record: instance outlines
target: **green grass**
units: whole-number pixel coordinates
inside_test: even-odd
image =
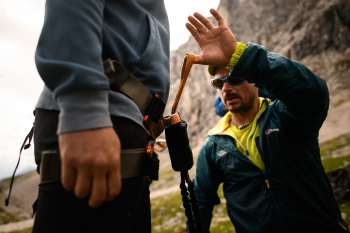
[[[184,210],[182,206],[182,198],[179,189],[178,193],[176,193],[171,195],[167,195],[153,199],[151,201],[152,230],[152,232],[157,233],[174,233],[174,231],[178,231],[182,232],[186,228],[185,221],[186,218]]]
[[[350,134],[346,134],[326,142],[320,145],[321,157],[325,157],[330,155],[335,151],[344,147],[350,145]],[[335,157],[323,158],[322,161],[323,166],[326,172],[338,169],[338,168],[343,166],[347,163],[350,163],[350,155],[346,155],[346,156],[339,157]],[[348,201],[338,205],[341,212],[342,213],[347,215],[343,218],[346,223],[350,226],[350,202]]]
[[[347,163],[350,163],[350,155],[347,155],[347,156],[331,158],[326,158],[322,160],[322,163],[324,168],[326,172],[338,169],[338,168],[343,166]]]
[[[182,232],[186,227],[185,220],[187,219],[185,215],[185,211],[182,205],[182,198],[179,190],[177,193],[156,198],[151,200],[152,229],[152,233],[173,233],[176,231]],[[214,207],[212,225],[209,232],[215,233],[216,232],[220,233],[231,232],[235,232],[232,224],[228,217],[227,210],[225,201],[222,203]],[[220,198],[224,197],[223,196],[222,185],[219,186],[218,193]]]
[[[24,220],[22,219],[17,217],[10,213],[5,212],[1,207],[0,209],[0,225],[9,223],[13,222],[17,222],[21,220]]]
[[[31,228],[27,228],[19,231],[13,231],[9,233],[31,233],[32,231],[32,227],[29,227]]]
[[[343,147],[350,145],[350,132],[349,134],[345,134],[340,136],[336,138],[323,143],[320,145],[320,149],[321,157],[324,157],[330,154],[334,151],[342,148]]]

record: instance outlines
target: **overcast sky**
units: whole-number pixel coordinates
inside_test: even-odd
[[[37,72],[34,61],[34,53],[44,19],[44,8],[45,0],[0,0],[0,180],[7,177],[11,176],[17,162],[20,147],[25,137],[31,128],[34,118],[32,114],[38,97],[42,89],[43,84]],[[210,15],[209,8],[217,8],[220,0],[165,0],[166,7],[169,15],[171,40],[171,50],[175,50],[180,45],[184,43],[188,40],[189,34],[184,26],[187,20],[187,16],[196,11],[201,13],[206,16]],[[33,170],[37,167],[34,162],[33,146],[22,153],[21,163],[18,170],[18,174]]]

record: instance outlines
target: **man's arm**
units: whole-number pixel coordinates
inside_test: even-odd
[[[35,58],[38,71],[45,83],[52,92],[60,108],[59,124],[58,128],[60,151],[62,163],[62,184],[68,190],[74,190],[77,197],[83,198],[90,193],[89,206],[98,207],[103,201],[113,199],[120,191],[121,187],[120,164],[120,144],[119,139],[113,129],[108,108],[108,96],[109,84],[108,79],[104,74],[102,56],[102,36],[104,1],[100,0],[47,0],[46,4],[44,24],[36,52]]]
[[[275,107],[287,127],[292,130],[314,138],[318,138],[318,132],[326,118],[329,105],[329,95],[326,82],[312,72],[306,67],[300,63],[289,59],[281,55],[266,51],[265,47],[248,42],[247,48],[232,71],[230,72],[230,76],[234,77],[241,77],[245,79],[250,83],[255,83],[256,86],[273,95],[280,101],[276,103]]]
[[[196,168],[196,175],[194,179],[194,184],[196,196],[198,200],[202,222],[205,232],[209,232],[211,222],[212,218],[212,213],[214,206],[220,204],[220,200],[218,196],[217,191],[219,186],[223,181],[223,177],[220,172],[216,163],[216,154],[213,150],[213,142],[206,138],[205,144],[200,149],[197,161]]]
[[[242,55],[230,73],[230,77],[237,78],[242,77],[250,83],[255,83],[257,87],[273,95],[280,100],[276,105],[277,111],[282,115],[281,119],[285,121],[290,129],[314,138],[318,138],[318,132],[327,115],[329,104],[329,95],[327,86],[325,81],[313,73],[302,64],[284,57],[278,54],[267,52],[265,47],[249,43],[247,48]],[[190,16],[188,19],[192,24],[187,23],[186,26],[199,45],[202,53],[195,58],[194,63],[219,67],[225,67],[229,61],[236,48],[237,43],[235,37],[228,28],[220,14],[216,10],[212,9],[210,11],[219,24],[217,28],[207,19],[198,13],[194,13],[194,17]]]

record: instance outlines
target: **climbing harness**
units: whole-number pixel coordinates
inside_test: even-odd
[[[109,79],[110,89],[127,95],[139,108],[143,116],[143,124],[150,134],[150,139],[146,148],[121,150],[121,173],[122,179],[130,178],[141,175],[146,179],[158,180],[159,164],[158,156],[153,152],[163,150],[166,146],[164,140],[155,140],[165,130],[170,157],[173,169],[181,173],[181,182],[180,186],[183,203],[188,220],[189,228],[192,233],[202,233],[203,229],[193,183],[189,176],[188,171],[193,167],[193,156],[187,133],[187,123],[181,119],[179,114],[175,112],[194,60],[194,55],[189,53],[185,56],[181,72],[181,78],[180,83],[170,115],[164,116],[165,103],[159,99],[158,94],[152,95],[147,88],[120,63],[109,59],[104,62],[104,67],[105,73]],[[40,183],[60,182],[61,165],[60,156],[58,151],[43,151],[40,166]],[[27,136],[21,148],[20,155],[23,149],[29,148],[33,133],[33,127]],[[11,181],[9,195],[5,202],[8,205],[15,174],[20,161],[20,156]],[[29,138],[29,144],[25,144]],[[157,145],[156,149],[154,145]]]

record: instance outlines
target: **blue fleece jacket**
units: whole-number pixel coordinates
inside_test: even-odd
[[[152,94],[158,94],[161,100],[167,101],[170,82],[169,67],[169,28],[167,15],[164,4],[164,0],[135,0],[131,1],[117,0],[46,0],[45,19],[35,56],[38,71],[45,84],[44,89],[35,107],[60,111],[58,133],[62,133],[111,126],[110,114],[130,119],[142,126],[142,115],[135,103],[123,94],[109,90],[109,82],[103,70],[103,61],[109,58],[120,62],[145,85]]]

